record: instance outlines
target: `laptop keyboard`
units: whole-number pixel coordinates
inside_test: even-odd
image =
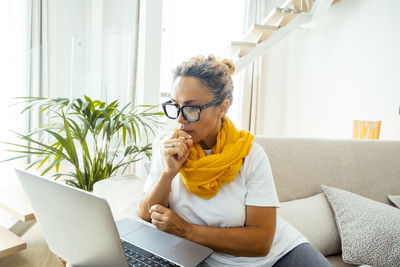
[[[131,267],[135,266],[136,267],[147,267],[152,266],[150,267],[169,266],[180,266],[178,265],[173,263],[156,255],[142,249],[132,244],[125,241],[121,240],[122,246],[124,250],[129,266]]]

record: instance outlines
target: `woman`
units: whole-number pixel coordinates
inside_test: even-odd
[[[158,229],[190,240],[211,248],[215,251],[204,263],[209,266],[273,266],[330,266],[326,259],[308,243],[306,238],[299,233],[294,227],[276,216],[276,210],[279,204],[269,162],[262,148],[252,141],[254,136],[244,130],[238,131],[226,115],[232,100],[233,85],[231,75],[234,71],[234,65],[228,60],[219,61],[214,56],[192,58],[175,69],[171,101],[162,104],[168,118],[176,119],[180,125],[164,143],[159,151],[154,157],[151,169],[140,205],[140,217],[154,224]]]

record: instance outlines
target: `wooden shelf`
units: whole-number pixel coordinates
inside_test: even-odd
[[[4,257],[17,252],[26,248],[27,247],[27,243],[23,240],[21,239],[13,233],[4,228],[4,227],[0,226],[0,258]]]
[[[0,207],[4,210],[13,215],[22,221],[27,222],[35,219],[35,217],[31,207],[20,185],[18,185],[1,188],[0,193]]]

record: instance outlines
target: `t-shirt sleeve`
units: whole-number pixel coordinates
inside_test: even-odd
[[[153,156],[151,163],[150,171],[148,175],[147,174],[147,179],[143,189],[143,193],[145,193],[152,189],[160,178],[163,168],[164,168],[162,155],[163,153],[163,149],[160,141],[160,145],[157,150]]]
[[[249,154],[245,159],[243,170],[243,174],[246,180],[246,187],[247,191],[245,201],[245,205],[254,206],[262,206],[279,207],[279,200],[277,194],[270,164],[267,156],[265,152],[260,145],[254,142],[253,143],[251,150]]]

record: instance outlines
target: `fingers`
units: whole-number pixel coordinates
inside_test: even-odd
[[[156,205],[151,206],[149,210],[149,213],[152,214],[153,212],[157,212],[161,214],[162,213],[164,213],[169,209],[159,204],[154,204]]]
[[[152,219],[151,222],[154,226],[158,228],[158,227],[162,226],[161,225],[160,221],[156,219]]]
[[[193,137],[186,132],[186,131],[177,129],[177,130],[174,131],[171,136],[171,139],[175,139],[181,137],[185,139],[190,139]]]
[[[182,139],[171,139],[166,141],[162,144],[164,145],[164,149],[182,148],[187,148],[186,142]]]
[[[177,138],[171,138],[165,141],[164,144],[164,148],[168,148],[168,147],[172,148],[180,146],[186,146],[187,141],[192,140],[189,138],[187,139],[183,137],[179,137]]]
[[[162,225],[162,215],[160,213],[154,212],[151,215],[151,222],[154,226],[159,227]]]
[[[164,142],[164,150],[166,155],[177,155],[180,160],[186,153],[189,148],[184,138],[173,138],[175,139],[170,139]]]
[[[163,151],[163,157],[166,169],[169,173],[175,173],[175,175],[179,170],[181,166],[186,160],[189,155],[191,147],[193,144],[192,136],[186,132],[182,130],[175,130],[169,139],[163,143],[164,150]]]
[[[187,238],[191,225],[187,222],[181,217],[173,211],[161,205],[157,204],[151,207],[149,211],[151,215],[151,221],[154,226],[158,229],[166,232],[172,234],[185,238]]]
[[[164,154],[167,156],[177,156],[177,159],[180,160],[185,154],[187,149],[185,149],[181,147],[168,147],[164,149]]]
[[[163,222],[163,215],[168,209],[162,206],[163,205],[156,204],[151,207],[149,211],[151,219],[151,223],[158,228],[162,226]]]
[[[186,140],[185,141],[186,144],[190,149],[193,144],[193,140],[192,139],[188,139]]]

